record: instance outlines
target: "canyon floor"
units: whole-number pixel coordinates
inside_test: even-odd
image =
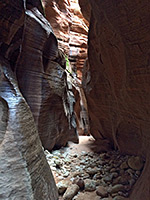
[[[52,171],[58,188],[59,194],[59,200],[112,200],[124,200],[128,198],[133,189],[134,185],[140,176],[142,170],[144,166],[144,161],[140,157],[129,155],[122,155],[117,151],[112,150],[110,151],[98,153],[98,149],[101,149],[99,145],[95,141],[93,137],[89,136],[79,136],[79,144],[69,143],[68,142],[68,146],[51,152],[45,151],[47,159]]]

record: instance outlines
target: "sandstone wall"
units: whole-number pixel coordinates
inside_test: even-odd
[[[89,41],[88,40],[89,47],[88,51],[89,63],[89,67],[85,73],[84,81],[86,82],[85,88],[88,100],[88,107],[90,114],[90,120],[91,134],[97,139],[108,139],[114,147],[124,153],[134,154],[142,155],[146,160],[146,164],[141,177],[136,184],[130,198],[132,200],[148,200],[150,195],[149,189],[150,185],[149,176],[150,158],[149,160],[150,146],[150,120],[149,122],[150,114],[150,78],[149,74],[150,68],[150,56],[149,52],[150,46],[150,38],[149,34],[150,30],[149,16],[150,4],[148,0],[140,1],[128,1],[104,0],[105,1],[88,0],[90,1],[80,0],[80,4],[84,15],[85,12],[85,17],[90,20]],[[91,11],[90,15],[86,16]]]
[[[58,200],[58,194],[54,179],[49,166],[46,160],[39,137],[39,136],[33,115],[29,106],[20,91],[15,73],[16,62],[20,52],[21,52],[22,42],[24,38],[23,31],[27,25],[27,21],[30,22],[31,27],[34,25],[33,20],[37,26],[41,25],[35,20],[39,12],[35,6],[40,7],[40,1],[29,1],[27,2],[18,0],[13,2],[8,0],[4,1],[0,1],[0,74],[0,199],[4,200],[13,199],[46,200]],[[33,43],[30,43],[30,48],[34,47]],[[29,83],[27,78],[25,81],[27,86]],[[40,30],[42,33],[42,28]],[[25,64],[24,69],[25,71]]]
[[[63,49],[66,55],[68,56],[73,68],[77,69],[77,73],[79,78],[81,79],[82,75],[82,70],[84,62],[87,56],[87,41],[88,27],[88,23],[84,18],[80,10],[80,8],[78,4],[78,0],[58,0],[60,1],[52,0],[42,0],[45,11],[46,17],[50,23],[59,42],[59,46]]]

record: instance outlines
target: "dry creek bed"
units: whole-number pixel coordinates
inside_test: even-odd
[[[75,149],[72,150],[72,147],[64,147],[59,150],[55,150],[50,153],[46,149],[45,154],[54,176],[57,186],[59,194],[59,200],[107,200],[124,200],[129,197],[130,193],[132,192],[132,188],[135,183],[140,176],[142,170],[144,166],[144,160],[137,156],[122,155],[117,151],[110,151],[103,153],[97,153],[90,151],[79,151],[74,152]]]

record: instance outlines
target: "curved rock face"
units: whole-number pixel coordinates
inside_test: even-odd
[[[19,13],[23,6],[23,2],[19,6],[13,4],[9,7],[9,1],[6,5],[1,2],[1,9],[10,11],[5,13],[1,12],[2,18],[5,16],[5,20],[2,20],[0,25],[2,31],[0,37],[2,42],[0,46],[1,54],[4,57],[9,60],[12,69],[16,74],[21,92],[25,98],[33,114],[40,136],[43,145],[46,149],[51,150],[55,146],[59,147],[66,144],[68,140],[73,140],[74,142],[78,142],[78,137],[76,131],[76,124],[73,109],[74,97],[68,94],[67,83],[65,71],[65,59],[62,58],[58,50],[57,40],[49,23],[43,16],[35,6],[38,6],[40,10],[42,10],[40,6],[41,2],[39,0],[39,7],[37,2],[28,1],[26,5],[25,17]],[[61,90],[58,95],[57,87]],[[52,72],[49,68],[54,70],[53,74],[49,74]],[[8,19],[12,15],[12,21]],[[48,82],[50,78],[52,82]],[[68,122],[70,119],[70,127]],[[20,9],[15,9],[15,6]],[[57,78],[58,84],[56,81]]]
[[[71,139],[70,136],[74,135],[73,141],[78,142],[78,137],[75,128],[76,128],[76,124],[69,126],[67,119],[71,120],[75,120],[72,112],[69,107],[67,110],[71,115],[66,117],[63,106],[63,101],[64,97],[67,92],[66,79],[64,68],[64,64],[59,54],[57,41],[52,29],[50,25],[44,17],[40,13],[36,8],[26,11],[26,25],[24,29],[24,38],[22,43],[22,47],[16,66],[16,70],[19,86],[21,91],[30,107],[34,117],[36,123],[38,127],[39,134],[43,145],[45,149],[51,150],[55,146],[59,146],[66,145],[67,141]],[[70,104],[70,99],[69,96],[66,100],[66,103]]]
[[[0,117],[1,121],[0,126],[0,187],[0,196],[2,200],[13,199],[27,199],[34,200],[32,199],[43,200],[47,199],[50,200],[57,200],[58,196],[56,186],[49,166],[46,160],[34,121],[31,111],[25,100],[19,91],[17,82],[11,70],[10,69],[10,65],[6,61],[2,61],[1,57],[0,66],[1,70],[0,97]]]
[[[149,135],[150,125],[149,121],[150,115],[149,111],[150,109],[149,103],[150,99],[150,82],[149,71],[150,67],[149,58],[149,33],[150,29],[149,16],[150,3],[147,1],[117,1],[115,0],[111,1],[105,0],[103,1],[89,0],[89,6],[85,6],[85,0],[79,0],[82,7],[83,13],[88,13],[88,8],[91,8],[89,39],[89,48],[88,52],[89,58],[89,71],[85,75],[91,79],[86,81],[87,85],[85,87],[87,94],[90,117],[91,134],[97,139],[108,139],[114,147],[120,150],[121,152],[141,155],[146,158],[146,164],[143,173],[138,182],[137,182],[130,198],[138,200],[144,199],[148,200],[150,195],[149,190],[150,182],[147,178],[149,173],[148,169],[149,167],[150,139]]]
[[[75,71],[76,70],[77,70],[77,74],[80,79],[81,79],[83,66],[85,59],[87,56],[87,41],[88,27],[88,23],[84,18],[80,10],[80,8],[78,4],[78,0],[58,0],[60,1],[52,0],[42,0],[43,4],[45,8],[46,17],[51,24],[55,34],[57,36],[60,48],[62,48],[63,49],[65,54],[69,57],[70,62]]]
[[[17,199],[58,200],[57,189],[50,169],[46,161],[38,133],[39,132],[44,148],[51,149],[55,146],[65,145],[69,138],[71,132],[75,133],[75,125],[73,109],[74,97],[68,89],[66,85],[66,77],[64,69],[65,63],[58,49],[57,40],[53,33],[51,26],[41,13],[42,12],[41,1],[36,0],[18,1],[13,2],[8,0],[0,2],[0,90],[0,178],[0,199]],[[70,130],[68,124],[67,117],[70,121]],[[52,122],[47,119],[54,119]],[[65,110],[62,108],[64,103]]]

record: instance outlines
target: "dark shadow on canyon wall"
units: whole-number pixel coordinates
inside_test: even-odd
[[[105,0],[103,1],[89,0],[90,1],[80,0],[81,9],[85,17],[90,23],[88,42],[88,48],[89,66],[85,70],[83,79],[87,97],[90,120],[91,133],[95,139],[108,139],[114,147],[115,149],[119,149],[122,153],[126,153],[143,156],[146,160],[146,164],[142,175],[136,184],[130,198],[132,200],[139,200],[144,199],[148,200],[150,195],[149,188],[150,188],[149,173],[150,161],[149,157],[150,149],[150,136],[149,132],[150,128],[150,111],[149,113],[150,107],[150,80],[149,73],[150,65],[149,60],[150,38],[149,34],[150,30],[149,15],[150,4],[147,0],[143,1],[125,1]],[[89,81],[86,77],[90,77]]]

